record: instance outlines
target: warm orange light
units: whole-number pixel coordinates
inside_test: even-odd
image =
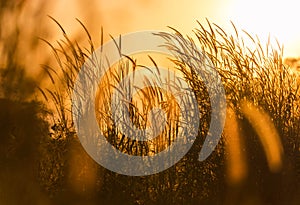
[[[234,110],[229,107],[227,109],[225,126],[224,129],[224,134],[226,142],[226,149],[228,154],[227,159],[227,166],[228,182],[231,184],[237,184],[243,181],[247,175],[247,168],[246,157],[244,151],[244,142],[242,137],[240,134],[238,120],[234,111]]]
[[[248,0],[235,0],[232,5],[232,13],[231,15],[232,21],[236,23],[240,28],[245,30],[248,32],[253,33],[258,35],[260,39],[266,42],[269,34],[274,38],[277,38],[280,42],[284,44],[285,56],[295,56],[300,55],[300,28],[297,24],[297,22],[300,17],[299,9],[299,2],[295,0],[288,0],[284,1],[280,0],[263,0],[265,1],[255,0],[250,1]]]

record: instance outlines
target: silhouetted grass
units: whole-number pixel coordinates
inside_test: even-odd
[[[95,170],[87,174],[94,183],[83,183],[91,190],[96,190],[96,195],[90,195],[84,187],[78,188],[76,183],[69,187],[69,195],[65,195],[70,201],[73,195],[78,200],[104,201],[108,203],[121,204],[236,204],[283,204],[297,204],[299,181],[292,181],[294,177],[299,180],[299,159],[297,158],[299,149],[299,116],[298,112],[299,98],[299,86],[296,75],[283,62],[283,54],[281,46],[274,47],[270,44],[262,45],[258,37],[253,37],[245,31],[240,32],[233,24],[233,35],[223,30],[219,26],[208,21],[207,28],[199,22],[199,28],[194,31],[196,41],[190,37],[185,37],[179,32],[172,28],[172,33],[160,33],[156,34],[167,40],[165,46],[172,51],[174,55],[172,61],[179,72],[183,73],[184,77],[191,87],[197,98],[201,115],[199,133],[193,147],[186,156],[170,169],[154,175],[142,177],[131,177],[119,175],[102,168],[89,159],[81,168],[71,165],[72,159],[77,158],[74,153],[66,156],[65,162],[69,163],[68,168],[55,176],[62,178],[47,182],[48,171],[42,176],[49,189],[53,188],[61,180],[66,180],[65,174],[87,169]],[[56,46],[46,41],[52,49],[57,61],[57,68],[43,66],[52,83],[52,87],[47,89],[40,89],[47,102],[54,106],[53,119],[53,133],[55,137],[51,143],[58,143],[59,149],[71,153],[75,146],[70,143],[75,141],[79,147],[71,116],[71,98],[75,79],[81,67],[94,50],[93,42],[87,28],[79,21],[87,35],[90,43],[90,48],[83,48],[75,41],[71,41],[61,25],[53,19],[58,24],[65,38],[57,42]],[[156,147],[152,153],[156,153],[172,142],[173,138],[177,136],[176,125],[176,119],[167,126],[166,135],[151,142],[143,143],[132,140],[123,135],[112,119],[113,115],[110,106],[112,92],[125,76],[139,67],[133,57],[126,57],[106,74],[107,79],[98,87],[102,89],[98,94],[99,101],[97,115],[99,125],[110,143],[118,149],[128,154],[135,155],[151,155],[151,144]],[[211,156],[204,162],[198,162],[198,153],[207,134],[210,118],[210,103],[204,83],[195,72],[195,68],[203,67],[203,55],[207,56],[221,77],[226,92],[227,104],[231,110],[229,114],[234,115],[232,119],[237,124],[237,129],[231,129],[232,133],[225,133],[221,141]],[[151,108],[158,105],[162,101],[168,102],[165,109],[176,116],[176,105],[172,104],[171,96],[162,95],[161,89],[150,87],[140,93],[145,100],[139,108],[134,100],[129,102],[129,109],[131,120],[137,127],[145,128],[148,122],[147,114]],[[245,174],[232,184],[227,178],[233,170],[225,168],[230,157],[225,149],[231,149],[227,144],[233,136],[241,139],[245,145],[238,146],[247,164]],[[58,202],[65,200],[63,195],[56,194]],[[67,183],[59,185],[55,189],[63,190]],[[245,44],[244,39],[250,40],[251,45]],[[81,147],[79,153],[86,155]],[[83,176],[74,175],[74,180]],[[63,145],[66,140],[69,145]],[[292,191],[289,187],[295,187]]]

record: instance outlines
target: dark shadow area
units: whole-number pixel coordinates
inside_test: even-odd
[[[34,102],[29,103],[21,102],[16,102],[6,99],[0,99],[0,105],[1,109],[0,116],[0,163],[1,165],[0,178],[1,183],[0,188],[0,204],[47,204],[46,195],[42,193],[41,188],[37,179],[38,173],[38,167],[40,142],[42,137],[46,137],[47,123],[41,118],[40,105]]]

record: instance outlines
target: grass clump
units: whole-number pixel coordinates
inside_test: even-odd
[[[245,31],[239,32],[233,23],[234,35],[230,35],[217,25],[207,21],[207,28],[199,22],[199,28],[194,30],[195,38],[185,37],[173,28],[171,33],[156,33],[167,41],[165,45],[174,55],[171,60],[174,66],[183,76],[195,94],[199,106],[200,116],[200,125],[197,138],[192,148],[186,156],[171,168],[161,173],[145,177],[135,178],[123,176],[116,174],[98,167],[98,172],[103,178],[99,180],[104,187],[94,186],[104,201],[117,203],[126,199],[129,203],[144,204],[159,203],[173,203],[196,204],[200,202],[210,204],[217,204],[221,201],[230,204],[240,204],[249,202],[251,196],[257,196],[262,203],[277,203],[275,199],[268,197],[270,193],[284,193],[281,200],[289,200],[292,204],[294,199],[287,196],[297,196],[296,189],[291,194],[276,186],[284,180],[283,187],[291,184],[283,178],[286,172],[290,179],[295,173],[299,164],[295,156],[299,147],[299,116],[298,112],[299,100],[299,86],[296,75],[283,62],[283,53],[281,45],[274,47],[269,43],[263,46],[258,37],[253,37]],[[113,113],[111,109],[112,92],[125,76],[141,67],[133,57],[126,56],[116,65],[111,68],[99,86],[96,109],[98,123],[108,141],[119,150],[127,154],[143,156],[157,153],[169,146],[177,135],[179,124],[177,117],[178,107],[171,95],[164,94],[162,90],[156,87],[148,87],[139,93],[144,100],[141,106],[134,98],[127,102],[130,119],[133,124],[142,129],[148,126],[149,121],[148,114],[151,109],[156,106],[163,108],[171,121],[168,122],[163,135],[149,142],[136,141],[124,136],[113,120]],[[225,149],[228,142],[224,136],[216,149],[208,159],[202,163],[198,161],[198,155],[207,134],[211,118],[209,97],[203,80],[195,73],[195,69],[203,66],[203,56],[207,57],[221,77],[225,89],[227,104],[231,111],[236,116],[238,137],[242,137],[246,143],[246,147],[239,147],[247,152],[245,158],[249,163],[249,175],[240,181],[241,189],[241,200],[237,201],[237,191],[227,191],[226,176],[225,172],[227,156]],[[88,49],[80,46],[77,42],[71,41],[61,25],[57,22],[63,33],[65,39],[57,42],[57,47],[46,41],[48,45],[52,48],[58,64],[58,68],[44,67],[52,83],[52,89],[40,89],[47,101],[52,101],[55,109],[54,122],[59,128],[59,136],[64,140],[69,139],[76,140],[71,113],[71,98],[75,80],[78,73],[84,63],[95,50],[93,42],[87,28],[79,21],[86,33],[90,45]],[[282,146],[283,152],[279,153],[281,166],[277,169],[272,169],[272,163],[267,166],[270,157],[264,158],[264,155],[273,154],[278,151],[267,150],[267,145],[272,143],[272,131],[278,133],[279,140],[276,146]],[[259,115],[264,117],[270,122],[265,126],[272,127],[269,138],[260,130],[261,126],[257,125]],[[251,109],[260,114],[254,116],[248,113]],[[116,49],[120,48],[120,42],[116,44]],[[155,61],[150,58],[154,65],[154,70],[156,65]],[[100,63],[107,63],[102,58]],[[101,200],[95,196],[94,201]],[[246,45],[245,40],[252,43]],[[94,165],[86,164],[87,168]],[[227,133],[228,136],[235,133]]]

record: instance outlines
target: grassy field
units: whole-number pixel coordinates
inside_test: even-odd
[[[235,28],[233,23],[231,31],[224,31],[222,27],[213,23],[199,24],[192,37],[185,36],[173,28],[169,28],[169,33],[156,33],[166,41],[165,46],[174,53],[169,62],[176,71],[181,73],[195,94],[199,106],[200,124],[197,137],[191,149],[180,161],[170,168],[154,175],[139,177],[121,175],[110,171],[97,164],[84,150],[75,132],[71,112],[71,98],[75,79],[83,64],[96,49],[92,37],[82,22],[78,21],[89,43],[89,47],[84,47],[78,42],[72,40],[64,29],[56,20],[52,19],[60,28],[64,38],[54,43],[43,40],[51,50],[57,63],[46,63],[41,66],[43,78],[48,80],[49,84],[42,84],[39,80],[28,76],[25,71],[27,68],[20,59],[21,53],[18,32],[2,33],[0,44],[3,51],[1,57],[0,142],[0,204],[173,204],[235,204],[248,205],[285,204],[292,205],[300,204],[300,144],[299,85],[298,74],[285,63],[281,45],[262,44],[257,37]],[[134,57],[125,57],[106,74],[106,80],[99,84],[96,112],[99,126],[110,143],[121,152],[138,156],[154,155],[167,148],[177,138],[180,121],[178,116],[179,108],[172,95],[156,87],[149,87],[139,92],[139,97],[130,101],[128,109],[132,123],[142,130],[151,124],[147,114],[154,107],[161,107],[167,114],[167,125],[160,136],[148,142],[133,140],[124,135],[112,119],[113,115],[110,105],[112,92],[125,76],[142,67]],[[194,70],[202,66],[202,53],[206,55],[221,77],[226,93],[227,109],[225,127],[221,140],[212,154],[203,162],[198,161],[199,154],[208,131],[211,118],[211,105],[205,85]],[[37,49],[35,42],[26,46],[28,51]],[[150,57],[149,61],[155,69],[157,61]],[[9,5],[2,5],[1,9],[17,9]],[[116,42],[116,48],[122,42]],[[137,99],[143,99],[141,104]],[[19,29],[17,25],[14,31]]]

